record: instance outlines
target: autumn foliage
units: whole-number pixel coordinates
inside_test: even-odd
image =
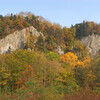
[[[10,50],[5,54],[1,54],[0,57],[0,96],[5,100],[13,99],[14,100],[68,100],[95,100],[95,98],[99,100],[100,96],[100,55],[98,51],[98,55],[96,58],[92,58],[87,47],[80,42],[78,39],[91,34],[100,34],[100,25],[93,22],[91,22],[83,21],[83,23],[72,26],[70,28],[64,27],[58,24],[49,22],[47,20],[40,16],[36,16],[30,12],[26,13],[22,12],[21,13],[14,15],[12,14],[5,16],[0,15],[0,39],[1,39],[12,33],[17,30],[20,30],[27,27],[31,26],[35,27],[38,31],[43,33],[44,37],[41,35],[38,37],[33,35],[29,33],[27,34],[28,36],[25,46],[26,47],[22,50],[17,50],[13,52],[10,52]],[[57,47],[59,46],[66,53],[62,55],[56,53]]]
[[[69,52],[65,54],[60,57],[60,59],[64,62],[71,64],[72,68],[79,67],[77,66],[82,66],[83,67],[86,62],[84,61],[83,63],[80,59],[79,61],[78,58],[74,53]]]

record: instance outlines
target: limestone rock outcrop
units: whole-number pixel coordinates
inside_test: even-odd
[[[92,56],[96,56],[96,55],[100,49],[100,35],[99,35],[94,34],[90,35],[81,39],[82,42],[85,46],[86,44]]]
[[[30,27],[23,29],[19,31],[15,31],[14,33],[7,36],[3,39],[0,40],[0,54],[6,53],[7,52],[9,48],[13,51],[17,50],[18,49],[23,49],[27,40],[28,34],[31,34],[37,36],[37,37],[41,35],[43,36],[43,34],[42,33],[37,31],[33,26],[30,26]]]
[[[15,31],[14,33],[7,36],[3,39],[0,40],[0,54],[6,53],[9,49],[10,47],[11,51],[14,51],[18,49],[23,49],[25,46],[28,36],[28,34],[32,34],[34,37],[34,35],[38,37],[38,36],[42,35],[44,37],[42,33],[37,31],[33,26],[30,26],[30,27],[23,29],[19,31]],[[87,46],[89,50],[92,55],[92,56],[96,56],[97,52],[100,51],[100,35],[93,34],[82,38],[81,40],[84,45],[88,45]],[[64,53],[63,49],[62,51],[59,45],[56,50],[57,53],[61,55],[61,54],[65,54]]]
[[[57,45],[56,53],[60,54],[61,55],[65,54],[64,53],[64,52],[59,45],[58,47]]]

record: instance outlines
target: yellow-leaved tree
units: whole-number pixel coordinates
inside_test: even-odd
[[[68,63],[73,67],[71,68],[74,68],[78,66],[84,66],[84,62],[80,60],[78,60],[78,57],[73,53],[71,52],[69,52],[65,54],[60,57],[61,61]]]

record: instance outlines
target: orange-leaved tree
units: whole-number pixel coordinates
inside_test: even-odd
[[[34,72],[34,71],[33,67],[29,65],[25,65],[24,67],[25,67],[24,71],[22,73],[21,78],[17,79],[19,80],[15,82],[17,83],[15,83],[17,87],[25,88],[24,85],[24,83],[28,81],[29,79],[33,78]]]
[[[79,61],[78,58],[74,53],[70,52],[69,52],[65,54],[60,57],[61,61],[68,63],[71,63],[69,64],[73,67],[71,68],[75,68],[75,66],[84,66],[84,61],[83,63],[80,59]]]

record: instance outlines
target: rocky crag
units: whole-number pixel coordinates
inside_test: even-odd
[[[19,31],[15,31],[14,33],[7,36],[3,39],[0,40],[0,54],[6,53],[9,49],[10,47],[11,51],[14,51],[18,49],[22,49],[24,48],[27,41],[28,35],[28,34],[32,34],[34,37],[34,35],[38,37],[38,36],[42,35],[43,37],[43,34],[42,33],[37,31],[33,26],[30,26],[30,27],[23,29]],[[100,49],[100,35],[93,34],[88,36],[87,36],[81,39],[81,40],[84,45],[88,45],[87,46],[89,50],[92,55],[92,56],[96,56],[97,53]],[[64,50],[63,52],[59,46],[58,47],[56,51],[57,53],[61,55],[62,54],[64,54]]]
[[[100,51],[100,35],[93,34],[91,35],[90,35],[81,39],[82,42],[85,46],[86,44],[88,48],[90,53],[92,56],[97,56],[95,55],[99,52],[97,51]]]
[[[43,35],[42,33],[37,31],[33,26],[30,26],[30,27],[23,29],[19,31],[15,31],[14,33],[7,36],[3,39],[0,40],[0,54],[6,53],[9,49],[10,47],[11,51],[14,51],[18,49],[23,49],[25,46],[26,40],[27,42],[28,34],[30,34],[34,35],[38,37],[38,36]]]
[[[23,29],[19,31],[15,31],[14,33],[7,36],[3,39],[0,40],[0,54],[7,53],[9,50],[10,48],[10,51],[14,51],[18,49],[23,49],[25,46],[28,39],[29,34],[31,34],[36,37],[39,37],[41,34],[44,38],[44,35],[40,32],[39,32],[32,26],[29,27],[24,29]],[[65,51],[61,50],[60,46],[57,46],[57,49],[54,51],[61,55],[62,54],[64,54],[64,52]],[[30,50],[30,48],[27,49]]]

